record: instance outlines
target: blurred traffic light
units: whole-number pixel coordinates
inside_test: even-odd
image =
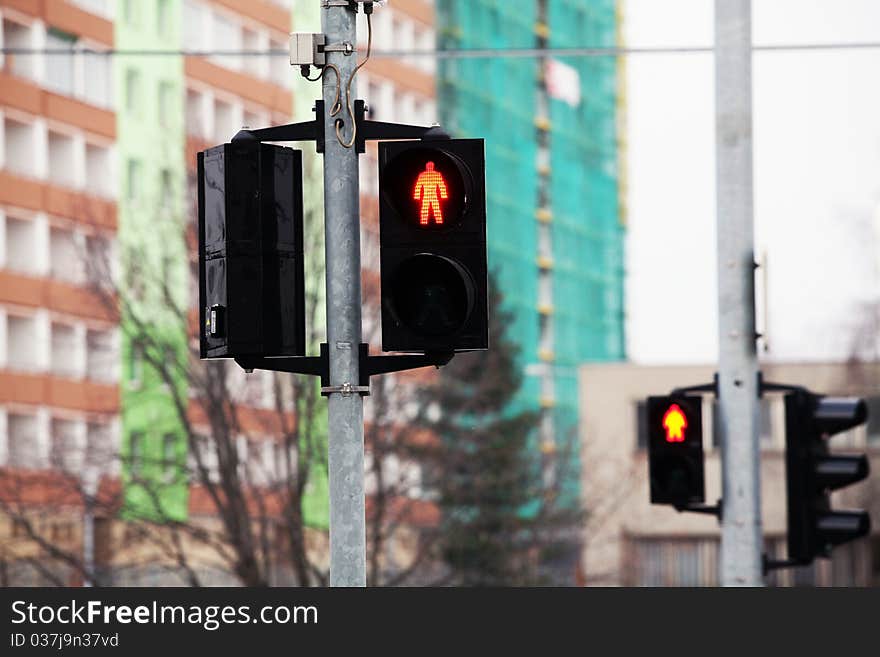
[[[704,502],[704,470],[702,436],[702,398],[697,396],[673,395],[648,397],[646,407],[647,415],[650,488],[650,499],[652,504],[668,504],[680,508]]]
[[[477,350],[488,348],[486,224],[484,143],[482,139],[379,142],[379,155],[382,337],[383,350],[416,352]]]
[[[833,435],[863,424],[867,419],[867,408],[864,400],[856,398],[836,398],[817,395],[804,390],[800,390],[785,395],[786,429],[786,462],[789,559],[807,565],[817,556],[829,556],[832,547],[866,535],[870,530],[870,517],[866,511],[838,511],[831,509],[830,492],[862,480],[868,476],[869,464],[865,455],[847,456],[830,454],[827,441]]]
[[[245,140],[217,146],[198,154],[200,352],[201,358],[231,358],[239,356],[297,356],[305,353],[302,181],[301,151]]]

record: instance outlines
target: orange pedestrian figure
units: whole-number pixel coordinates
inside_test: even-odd
[[[439,199],[448,199],[448,193],[445,181],[441,173],[434,170],[434,162],[430,161],[426,165],[426,170],[420,173],[415,186],[413,196],[414,200],[421,200],[420,225],[429,225],[429,217],[432,212],[436,224],[443,224],[443,217]]]
[[[687,419],[680,407],[676,404],[672,404],[666,412],[662,421],[663,428],[667,431],[666,442],[684,442],[684,431],[688,426]]]

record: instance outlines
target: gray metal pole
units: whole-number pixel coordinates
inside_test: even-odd
[[[720,565],[720,580],[723,586],[757,586],[762,585],[760,491],[760,466],[758,436],[757,356],[755,344],[752,147],[751,46],[751,0],[715,0],[715,37],[717,234],[719,317],[719,422],[722,462],[723,508]]]
[[[325,226],[327,335],[331,387],[358,386],[359,378],[358,352],[362,338],[361,315],[361,267],[360,248],[358,155],[355,148],[344,148],[336,138],[335,123],[338,118],[345,120],[344,139],[351,139],[351,120],[345,108],[334,117],[328,116],[336,95],[336,84],[343,84],[341,102],[345,103],[345,85],[357,64],[356,49],[352,55],[329,50],[326,60],[339,68],[341,81],[329,69],[323,78],[323,93],[325,113],[324,190]],[[330,586],[366,586],[363,403],[360,395],[335,392],[329,395],[328,465],[330,496]],[[346,42],[356,45],[356,14],[346,7],[328,3],[322,7],[321,21],[327,44],[332,46]],[[351,94],[355,98],[355,87],[352,83]]]

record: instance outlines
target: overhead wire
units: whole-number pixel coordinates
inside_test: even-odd
[[[370,54],[372,58],[430,57],[442,59],[509,57],[524,58],[552,55],[563,57],[596,57],[661,54],[697,54],[714,52],[714,46],[583,47],[559,48],[483,48],[375,51]],[[185,56],[216,57],[229,56],[262,57],[289,56],[289,50],[233,50],[135,49],[113,48],[105,49],[83,48],[35,48],[3,47],[0,51],[3,55],[68,55],[73,56],[81,54],[111,56]],[[843,50],[869,50],[880,49],[880,40],[859,42],[842,42],[752,45],[752,52],[788,52]]]

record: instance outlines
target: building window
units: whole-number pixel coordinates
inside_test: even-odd
[[[111,155],[109,148],[92,144],[86,144],[86,189],[91,193],[104,197],[111,197],[114,192],[114,186],[112,178]]]
[[[160,206],[166,210],[174,207],[174,191],[173,178],[171,172],[164,168],[160,173]]]
[[[158,0],[157,5],[157,33],[161,36],[167,36],[170,28],[170,15],[169,0]]]
[[[77,171],[75,151],[77,150],[73,138],[66,134],[48,131],[48,162],[49,174],[51,182],[70,187],[75,186],[76,180],[75,175]]]
[[[204,120],[203,103],[203,96],[198,92],[191,89],[187,89],[186,96],[185,121],[187,134],[193,135],[199,137],[206,137],[207,133]]]
[[[85,236],[85,255],[87,280],[94,286],[103,287],[112,287],[112,248],[110,240],[107,236],[99,234],[93,234]]]
[[[142,432],[132,432],[130,435],[129,450],[129,459],[131,475],[136,478],[141,476],[143,471],[144,449],[144,436]]]
[[[5,167],[10,171],[27,176],[36,176],[37,170],[35,154],[36,150],[35,128],[31,124],[20,122],[4,116],[3,137],[4,157]]]
[[[188,465],[190,476],[199,482],[203,479],[198,465],[200,460],[202,466],[209,481],[215,482],[219,481],[219,459],[217,451],[210,437],[202,434],[198,434],[194,436],[194,449],[198,454],[198,459],[194,453],[190,453]]]
[[[39,361],[37,351],[37,321],[32,317],[24,317],[9,314],[7,318],[7,351],[8,367],[13,370],[24,371],[36,371]]]
[[[35,222],[31,220],[19,219],[7,214],[6,219],[6,245],[5,262],[8,269],[24,273],[35,273],[36,269],[33,255],[36,250],[36,231]]]
[[[172,124],[174,115],[172,110],[173,92],[173,87],[171,83],[166,81],[161,81],[159,87],[159,122],[161,126],[168,127]]]
[[[111,58],[107,55],[91,53],[84,53],[81,55],[83,64],[83,85],[82,95],[85,100],[101,107],[111,107],[111,81],[112,77]]]
[[[131,159],[127,164],[127,174],[126,187],[127,197],[129,201],[134,201],[140,199],[141,189],[141,167],[139,161]]]
[[[88,330],[86,336],[87,358],[87,374],[89,379],[101,382],[112,382],[116,380],[117,364],[117,355],[115,347],[115,336],[113,331]]]
[[[70,229],[52,226],[49,234],[50,248],[50,275],[54,278],[77,284],[84,282],[84,265],[81,251],[76,235]]]
[[[195,2],[192,0],[186,0],[184,6],[183,18],[184,42],[189,50],[198,50],[203,48],[203,40],[208,32],[205,28],[205,7],[200,3]]]
[[[139,12],[141,0],[123,0],[123,16],[126,24],[133,26],[138,24],[139,20]]]
[[[2,42],[5,48],[31,48],[31,27],[8,20],[5,16],[2,21]],[[10,70],[17,76],[28,78],[33,76],[33,63],[34,57],[25,55],[4,55],[3,69]]]
[[[214,106],[214,117],[215,139],[219,142],[224,142],[237,132],[239,126],[236,126],[235,108],[229,103],[215,99]]]
[[[128,381],[131,387],[138,387],[142,383],[143,377],[143,349],[142,345],[136,343],[132,343],[129,348],[128,371]]]
[[[27,468],[36,468],[40,466],[39,441],[37,419],[34,415],[9,414],[7,419],[8,439],[8,463],[10,467]]]
[[[215,13],[213,17],[213,34],[215,49],[221,49],[225,51],[239,51],[242,47],[242,30],[240,24],[229,18],[225,14]],[[216,55],[212,58],[222,66],[238,71],[241,67],[241,55]]]
[[[53,374],[63,377],[74,377],[77,373],[77,337],[74,327],[60,323],[53,322],[51,326],[51,366]]]
[[[76,431],[76,422],[57,418],[53,418],[51,424],[51,465],[66,472],[77,472],[81,470],[82,464],[82,454],[81,447],[77,440]]]
[[[270,76],[274,83],[285,88],[290,85],[292,78],[291,68],[287,57],[270,57]],[[287,44],[283,41],[273,40],[270,40],[270,49],[273,51],[283,51],[287,50]]]
[[[61,53],[46,55],[46,64],[47,86],[57,92],[72,96],[75,82],[74,75],[75,60],[73,53],[76,37],[72,35],[51,28],[46,34],[46,50],[70,50],[70,53]]]
[[[140,103],[140,75],[138,71],[133,69],[127,69],[125,79],[125,103],[126,111],[131,114],[135,114],[139,113]]]
[[[176,479],[177,473],[177,439],[175,434],[168,433],[163,436],[162,454],[164,478],[167,483],[171,483]]]
[[[668,539],[640,538],[630,542],[630,568],[625,569],[630,580],[626,584],[638,586],[717,586],[718,550],[718,540],[713,538],[701,539]]]
[[[111,472],[115,471],[116,460],[119,453],[113,427],[109,422],[87,423],[87,436],[86,440],[87,452],[87,458],[89,465],[99,468],[103,472]]]

